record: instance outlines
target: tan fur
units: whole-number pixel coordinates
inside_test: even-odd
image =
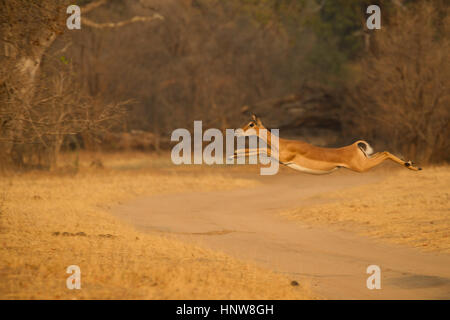
[[[319,174],[329,173],[341,167],[344,167],[357,172],[364,172],[378,165],[388,159],[393,161],[411,170],[422,170],[420,168],[413,166],[411,161],[406,162],[386,151],[377,153],[371,156],[368,155],[358,147],[358,143],[364,143],[368,145],[365,141],[359,140],[350,145],[339,148],[324,148],[315,146],[302,141],[290,140],[279,138],[279,162],[294,169],[308,173]],[[258,117],[252,114],[252,119],[247,125],[242,128],[244,134],[250,129],[254,129],[259,137],[259,129],[266,129]],[[268,146],[267,152],[270,156],[271,133],[267,129],[267,137],[266,141]]]

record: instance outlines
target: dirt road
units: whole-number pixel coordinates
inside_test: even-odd
[[[242,190],[162,195],[142,199],[117,208],[114,213],[124,220],[147,232],[162,233],[218,250],[287,275],[291,280],[307,282],[320,297],[328,299],[450,299],[450,255],[425,253],[413,249],[380,243],[354,234],[309,227],[286,219],[277,214],[281,210],[302,206],[314,200],[315,195],[378,181],[384,177],[382,173],[357,174],[345,171],[323,176],[313,176],[282,171],[276,176],[256,177],[264,183],[260,186]],[[381,290],[369,290],[366,286],[366,268],[370,265],[378,265],[381,269]]]

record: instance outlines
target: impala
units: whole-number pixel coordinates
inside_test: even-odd
[[[315,146],[302,141],[289,140],[279,138],[278,153],[278,161],[282,164],[299,171],[312,174],[324,174],[332,172],[343,167],[358,172],[364,172],[378,165],[388,159],[393,161],[411,170],[417,171],[422,169],[413,165],[411,161],[406,162],[386,151],[373,154],[373,148],[365,141],[359,140],[350,145],[339,148],[324,148]],[[272,133],[264,127],[261,121],[256,115],[252,115],[252,119],[249,123],[239,130],[239,135],[256,135],[265,141],[268,147],[271,146]],[[233,157],[238,157],[244,155],[255,155],[255,150],[245,149],[245,152],[236,152]],[[270,156],[270,151],[266,153]]]

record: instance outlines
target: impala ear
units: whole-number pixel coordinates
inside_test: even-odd
[[[262,123],[259,117],[254,114],[252,114],[252,118],[258,125],[262,126]]]

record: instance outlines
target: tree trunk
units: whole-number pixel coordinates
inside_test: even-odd
[[[29,117],[25,109],[32,108],[34,95],[41,62],[44,54],[54,41],[56,37],[56,33],[43,31],[41,36],[37,42],[40,44],[33,47],[30,54],[19,58],[14,69],[15,76],[12,83],[10,84],[13,90],[15,103],[17,106],[15,117],[16,119],[11,136],[13,141],[10,152],[12,163],[19,167],[24,167],[24,155],[23,148],[28,139],[25,135],[25,125],[23,120]]]

